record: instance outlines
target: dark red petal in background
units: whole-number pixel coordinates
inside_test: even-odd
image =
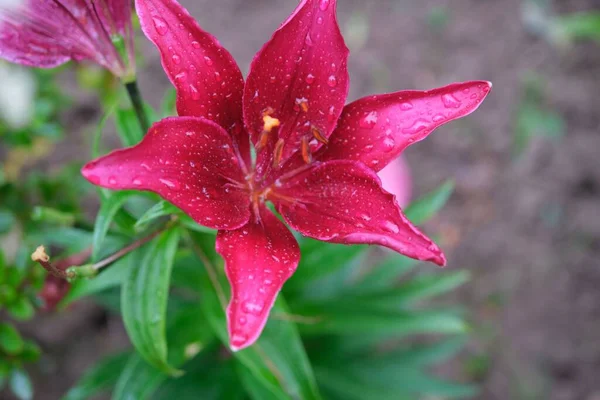
[[[383,190],[379,179],[373,171],[359,162],[349,161],[332,161],[316,165],[288,180],[280,180],[275,191],[296,201],[292,202],[281,200],[277,205],[278,209],[290,226],[306,236],[329,242],[348,244],[366,243],[383,245],[409,257],[421,260],[431,261],[439,265],[445,265],[446,260],[441,250],[406,218],[397,204],[393,195]],[[275,194],[272,199],[277,200]]]
[[[87,164],[82,170],[83,175],[92,183],[110,189],[128,189],[152,191],[179,207],[201,225],[217,229],[235,229],[245,224],[249,217],[249,195],[245,188],[245,180],[237,158],[233,153],[231,138],[222,128],[213,122],[201,118],[187,117],[174,117],[165,119],[153,125],[148,133],[138,145],[126,149],[118,150]]]
[[[457,83],[428,91],[402,91],[394,93],[365,97],[346,106],[336,129],[332,135],[330,142],[317,157],[322,161],[340,159],[358,160],[377,171],[381,170],[408,146],[424,139],[434,130],[443,124],[468,115],[477,109],[490,91],[492,83],[484,81],[470,81],[472,82]]]
[[[248,347],[257,340],[265,325],[274,302],[285,281],[295,272],[300,258],[300,252],[297,242],[286,226],[269,211],[263,208],[260,212],[262,216],[259,223],[253,215],[246,225],[234,231],[219,231],[216,244],[217,252],[224,258],[226,271],[232,290],[232,297],[227,310],[228,327],[231,348],[235,351]]]
[[[136,0],[136,7],[144,33],[159,49],[164,70],[177,90],[177,108],[179,115],[204,117],[217,123],[228,131],[234,124],[242,124],[242,109],[243,77],[234,59],[213,36],[201,29],[195,19],[175,0]]]
[[[311,126],[317,128],[324,137],[328,137],[333,130],[347,97],[349,81],[347,69],[348,50],[339,29],[336,18],[336,0],[303,0],[295,11],[264,46],[254,59],[251,66],[244,93],[244,120],[254,142],[258,140],[263,128],[263,112],[267,109],[274,109],[273,116],[282,121],[277,135],[285,140],[282,159],[286,159],[299,148],[299,139],[304,136],[311,136]]]

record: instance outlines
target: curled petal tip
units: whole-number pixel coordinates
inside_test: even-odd
[[[91,183],[95,185],[99,185],[100,183],[100,178],[96,173],[96,162],[92,161],[84,165],[81,169],[81,173],[83,177]]]

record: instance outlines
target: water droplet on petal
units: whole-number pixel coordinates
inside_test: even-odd
[[[367,129],[371,129],[377,124],[378,118],[378,113],[375,111],[371,111],[359,121],[359,124],[361,128]]]
[[[187,74],[184,70],[183,72],[181,72],[175,76],[175,80],[179,82],[182,82],[186,80],[187,78]]]
[[[189,87],[191,94],[192,99],[195,100],[199,100],[200,98],[200,94],[197,89],[194,85],[190,85]]]
[[[409,102],[404,102],[400,104],[400,109],[404,111],[407,111],[412,109],[413,107],[413,105]]]
[[[248,339],[247,335],[240,332],[234,332],[231,336],[231,343],[232,345],[237,347],[242,345],[245,344]]]
[[[201,46],[199,42],[195,41],[192,41],[191,43],[192,47],[197,48],[195,49],[200,49]]]
[[[170,189],[174,190],[178,190],[180,187],[180,186],[179,182],[173,180],[161,178],[159,178],[159,181]]]
[[[360,216],[364,221],[368,222],[372,219],[369,215],[365,214],[361,214]]]
[[[383,228],[384,230],[389,232],[395,234],[399,233],[400,229],[399,229],[398,225],[391,221],[385,221],[383,225]]]
[[[221,82],[222,80],[222,78],[219,72],[215,72],[215,79],[217,82]]]
[[[310,32],[309,31],[306,35],[305,40],[305,44],[309,46],[312,46],[314,43],[310,34]]]
[[[330,2],[330,0],[320,0],[320,10],[322,11],[326,11],[328,9]]]
[[[333,88],[333,87],[337,86],[337,78],[333,75],[331,75],[328,79],[327,83],[328,85],[329,86]]]
[[[422,119],[417,119],[412,125],[412,126],[408,128],[405,128],[401,131],[405,134],[412,135],[420,132],[430,127],[430,122],[426,120]]]
[[[155,27],[158,34],[162,36],[166,34],[167,33],[169,29],[167,24],[166,23],[163,19],[157,17],[153,17],[153,22]]]
[[[204,58],[205,62],[208,66],[212,66],[214,63],[212,59],[210,57],[206,56]]]
[[[317,19],[317,24],[322,25],[323,23],[323,19],[320,15]]]
[[[442,95],[442,101],[443,103],[446,108],[459,108],[461,105],[461,101],[460,101],[453,95],[449,93]]]
[[[262,312],[264,308],[264,304],[261,302],[245,301],[242,306],[242,310],[247,313],[256,315],[261,313]]]
[[[189,137],[194,136],[195,134],[195,132],[193,131],[186,131],[185,135]]]
[[[239,318],[238,321],[239,324],[242,325],[242,326],[247,324],[247,318],[242,316],[242,317]]]
[[[117,183],[117,181],[115,177],[114,176],[110,176],[108,179],[108,183],[111,185],[116,185]]]
[[[145,169],[145,170],[150,171],[152,170],[150,166],[149,165],[145,163],[141,163],[140,166]]]
[[[390,152],[394,149],[396,144],[395,140],[391,137],[386,137],[383,142],[384,147],[384,151],[389,153]]]
[[[445,120],[445,116],[442,114],[437,114],[433,116],[432,120],[435,122],[440,122],[444,120]]]
[[[175,64],[179,65],[181,62],[181,58],[180,56],[175,54],[175,55],[172,56],[172,60]]]
[[[315,76],[314,75],[309,73],[306,77],[305,80],[307,84],[312,84],[314,82],[315,78]]]
[[[142,183],[141,179],[137,178],[134,178],[132,181],[133,185],[139,186],[143,184]]]

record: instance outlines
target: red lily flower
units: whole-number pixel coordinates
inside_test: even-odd
[[[200,224],[219,230],[216,246],[226,263],[226,272],[232,288],[232,299],[227,310],[231,349],[243,349],[255,342],[263,328],[278,292],[297,267],[300,255],[296,240],[284,224],[266,208],[265,201],[272,202],[287,224],[304,235],[327,242],[349,244],[359,243],[380,244],[410,257],[443,265],[447,262],[441,250],[405,218],[393,195],[384,190],[376,173],[397,157],[408,146],[423,139],[440,125],[473,112],[491,89],[490,83],[481,81],[454,84],[430,91],[406,91],[367,97],[344,107],[348,90],[347,50],[336,22],[336,0],[303,0],[255,57],[245,84],[240,71],[230,54],[174,0],[136,0],[136,6],[145,35],[159,48],[164,69],[177,89],[178,117],[164,119],[153,126],[140,144],[116,151],[86,165],[81,172],[92,183],[109,189],[137,189],[155,192],[182,209]],[[256,160],[252,163],[248,137],[256,149]]]
[[[72,59],[77,61],[92,60],[111,71],[116,76],[128,80],[134,76],[135,65],[131,16],[131,0],[11,0],[0,4],[0,57],[8,61],[28,66],[47,68],[55,67]]]

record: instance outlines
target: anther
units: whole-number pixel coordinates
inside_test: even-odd
[[[274,149],[273,162],[273,167],[278,167],[281,161],[283,153],[284,141],[284,140],[280,138],[277,142]]]
[[[281,126],[280,125],[280,120],[269,115],[264,115],[263,118],[264,125],[263,126],[263,130],[268,133],[270,133],[273,129],[273,128]]]
[[[308,164],[312,162],[312,156],[308,139],[305,135],[301,140],[301,150],[302,156],[305,162]]]
[[[316,126],[312,125],[311,127],[311,131],[315,139],[321,143],[327,145],[328,143],[328,139],[322,133]]]
[[[298,98],[297,100],[296,98],[296,103],[300,108],[302,111],[306,113],[308,110],[308,100],[305,98]]]

